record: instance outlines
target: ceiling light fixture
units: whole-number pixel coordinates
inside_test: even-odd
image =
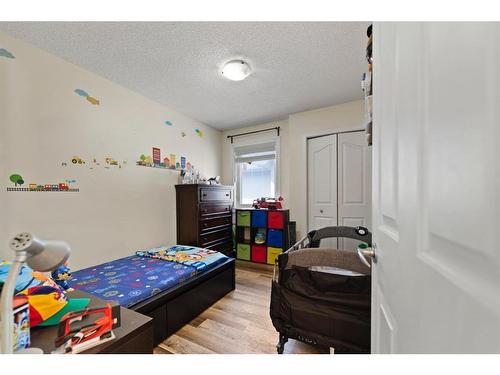
[[[224,65],[222,69],[221,74],[228,79],[234,81],[239,81],[243,80],[251,74],[251,69],[249,65],[245,61],[241,60],[231,60]]]

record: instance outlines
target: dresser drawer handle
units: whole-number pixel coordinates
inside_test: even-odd
[[[230,209],[227,207],[225,207],[226,212],[228,210]]]
[[[226,193],[226,196],[229,197],[229,193]]]
[[[205,197],[208,195],[205,193],[203,193],[202,196]]]

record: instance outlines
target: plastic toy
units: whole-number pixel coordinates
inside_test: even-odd
[[[256,233],[255,238],[255,243],[258,244],[263,244],[267,241],[266,240],[265,232],[260,231]]]
[[[252,206],[256,209],[269,209],[271,210],[282,209],[282,205],[283,197],[279,196],[281,197],[275,198],[267,198],[263,197],[259,199],[255,199]]]
[[[68,313],[61,319],[58,329],[58,336],[55,341],[56,349],[53,353],[78,353],[92,347],[114,339],[115,336],[112,330],[120,325],[119,320],[119,305],[115,305],[115,309],[109,302],[105,307],[93,308],[89,308],[82,310]],[[92,321],[93,316],[98,314],[102,316]],[[86,325],[84,320],[90,321]],[[71,326],[76,323],[74,327]]]
[[[66,265],[68,264],[64,264],[52,272],[51,276],[52,278],[59,287],[68,292],[70,292],[74,290],[74,289],[69,287],[68,280],[71,279],[72,274],[71,276],[70,268]]]

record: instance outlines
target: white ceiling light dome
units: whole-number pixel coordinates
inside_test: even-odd
[[[226,78],[233,81],[239,81],[243,80],[248,77],[251,73],[251,69],[247,62],[240,60],[232,60],[226,63],[225,63],[222,69],[221,74]]]

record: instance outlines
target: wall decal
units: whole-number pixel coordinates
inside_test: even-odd
[[[87,96],[86,98],[91,104],[95,105],[99,105],[100,103],[100,101],[90,96]]]
[[[82,157],[77,156],[73,156],[73,158],[71,160],[72,164],[79,165],[87,164],[84,162],[86,161],[81,158]]]
[[[136,163],[137,166],[141,166],[157,168],[176,170],[181,170],[186,168],[186,166],[191,166],[191,163],[187,162],[185,157],[181,157],[181,162],[176,161],[176,154],[170,154],[161,159],[161,150],[156,147],[152,147],[152,156],[148,156],[144,154],[141,154],[138,161]]]
[[[11,58],[9,59],[14,59],[15,57],[11,52],[6,49],[2,48],[0,48],[0,57]]]
[[[102,165],[105,169],[109,169],[114,168],[122,169],[122,165],[126,165],[128,161],[124,160],[122,163],[118,162],[115,158],[111,157],[105,157]],[[69,163],[69,165],[79,166],[86,166],[87,164],[86,160],[79,156],[74,156],[70,159],[72,163],[62,162],[60,166],[67,167]],[[90,170],[94,170],[94,167],[101,166],[101,163],[95,158],[90,158],[91,162],[90,160],[88,167]]]
[[[21,175],[17,174],[12,174],[9,178],[10,181],[15,184],[16,188],[19,184],[20,186],[24,184],[24,181]]]
[[[173,123],[171,121],[167,120],[166,122],[165,120],[165,125],[169,126],[173,126]]]
[[[181,136],[184,137],[186,136],[186,133],[185,132],[181,132]]]
[[[65,182],[61,182],[53,184],[47,184],[29,183],[28,187],[18,187],[25,183],[23,179],[19,174],[12,174],[9,179],[11,182],[15,184],[15,187],[7,187],[6,190],[10,192],[79,192],[79,188],[70,187],[70,183],[76,182],[76,180],[65,180]]]
[[[79,95],[83,97],[87,97],[90,95],[87,92],[81,89],[75,89],[74,92]]]
[[[203,137],[204,134],[203,131],[199,130],[201,129],[196,128],[195,131],[199,137]]]
[[[106,157],[108,158],[105,158],[105,162],[110,165],[114,165],[117,166],[119,165],[118,162],[114,159],[110,157]]]
[[[85,90],[79,88],[74,90],[75,93],[80,96],[86,98],[87,101],[94,105],[100,105],[100,101],[93,97],[88,94]]]

